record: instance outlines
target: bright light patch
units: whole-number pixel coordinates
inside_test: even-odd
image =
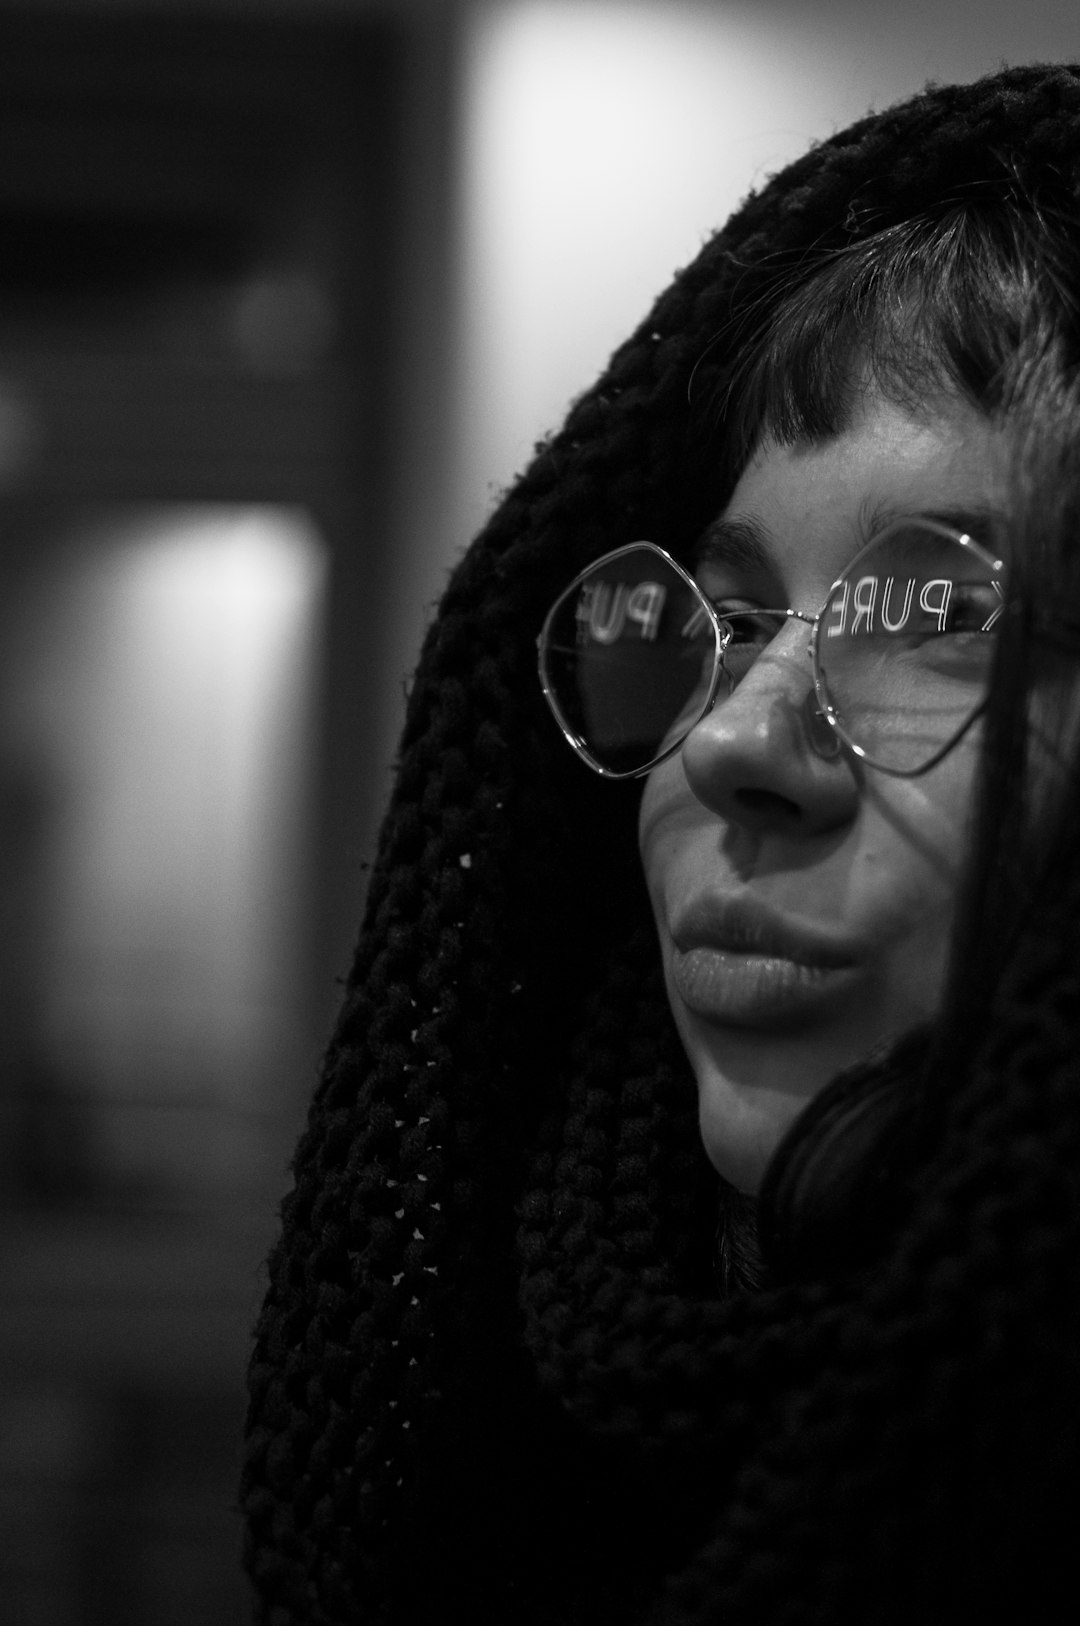
[[[305,512],[291,508],[199,505],[123,509],[88,521],[61,551],[44,593],[27,682],[27,720],[62,798],[58,805],[49,1017],[56,1058],[69,1086],[118,1100],[265,1103],[280,1028],[291,1019],[297,975],[297,910],[302,891],[317,653],[326,547]]]
[[[645,314],[655,294],[761,175],[800,151],[821,122],[821,89],[799,51],[784,48],[782,16],[755,20],[751,10],[670,4],[583,4],[562,0],[532,0],[528,3],[480,6],[474,17],[467,87],[465,271],[468,385],[478,410],[465,416],[477,437],[467,456],[481,484],[506,480],[524,462],[537,435],[560,420],[571,397],[602,366],[614,345]]]

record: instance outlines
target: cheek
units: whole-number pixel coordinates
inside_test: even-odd
[[[654,904],[662,883],[665,866],[665,853],[670,844],[672,826],[677,824],[678,811],[685,804],[689,794],[680,759],[677,754],[654,769],[646,778],[638,818],[638,849],[646,885]]]
[[[850,892],[846,910],[866,924],[880,947],[875,977],[878,1026],[883,1036],[928,1018],[939,1008],[946,978],[957,898],[971,846],[972,791],[976,754],[958,747],[956,762],[948,759],[920,780],[878,781],[866,791],[856,859],[848,873]]]
[[[925,775],[912,779],[894,779],[868,773],[864,796],[864,815],[877,829],[877,840],[869,846],[882,867],[915,880],[920,874],[939,886],[946,897],[954,893],[970,848],[974,805],[973,797],[979,745],[975,738],[962,742],[945,760]]]

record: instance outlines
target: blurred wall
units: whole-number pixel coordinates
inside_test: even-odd
[[[356,928],[374,830],[390,779],[379,718],[400,700],[399,658],[387,646],[384,611],[429,405],[417,383],[438,361],[446,278],[452,13],[422,5],[23,2],[0,4],[0,1620],[19,1626],[224,1626],[247,1614],[235,1502],[247,1354],[279,1201]]]

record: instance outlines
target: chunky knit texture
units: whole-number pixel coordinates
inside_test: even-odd
[[[724,499],[717,475],[692,454],[694,410],[727,368],[743,317],[766,303],[778,262],[843,243],[975,188],[1016,184],[1072,210],[1080,180],[1080,69],[1017,68],[975,85],[934,90],[824,143],[764,188],[681,274],[518,482],[457,570],[423,650],[347,996],[297,1158],[255,1346],[243,1501],[259,1619],[268,1626],[468,1621],[476,1626],[661,1626],[1049,1619],[1074,1539],[1068,1518],[1080,1433],[1075,1387],[1080,1175],[1080,871],[1035,908],[988,1034],[972,1037],[970,1066],[931,1082],[942,1109],[911,1210],[871,1264],[780,1274],[761,1292],[718,1297],[711,1255],[717,1184],[699,1146],[694,1092],[668,1015],[634,837],[639,787],[602,784],[568,753],[544,708],[535,677],[535,638],[549,601],[591,557],[645,535],[681,553]]]

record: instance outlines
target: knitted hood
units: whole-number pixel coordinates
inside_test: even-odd
[[[1011,974],[1000,1018],[962,1079],[940,1081],[951,1103],[914,1212],[876,1267],[721,1298],[711,1268],[717,1180],[699,1145],[694,1089],[668,1014],[635,837],[639,784],[603,784],[569,753],[540,696],[535,640],[549,603],[593,557],[643,536],[683,555],[725,499],[721,472],[695,453],[700,416],[737,347],[740,322],[767,305],[778,262],[840,247],[975,188],[1018,184],[1073,210],[1080,185],[1080,68],[1018,68],[972,85],[931,90],[820,145],[754,195],[676,280],[516,484],[456,570],[422,653],[347,995],[296,1159],[253,1356],[244,1509],[260,1619],[281,1626],[358,1622],[763,1622],[1038,1618],[1038,1575],[1052,1576],[1079,1428],[1068,1379],[1074,1357],[1080,1104],[1075,1056],[1080,877],[1066,876]]]

